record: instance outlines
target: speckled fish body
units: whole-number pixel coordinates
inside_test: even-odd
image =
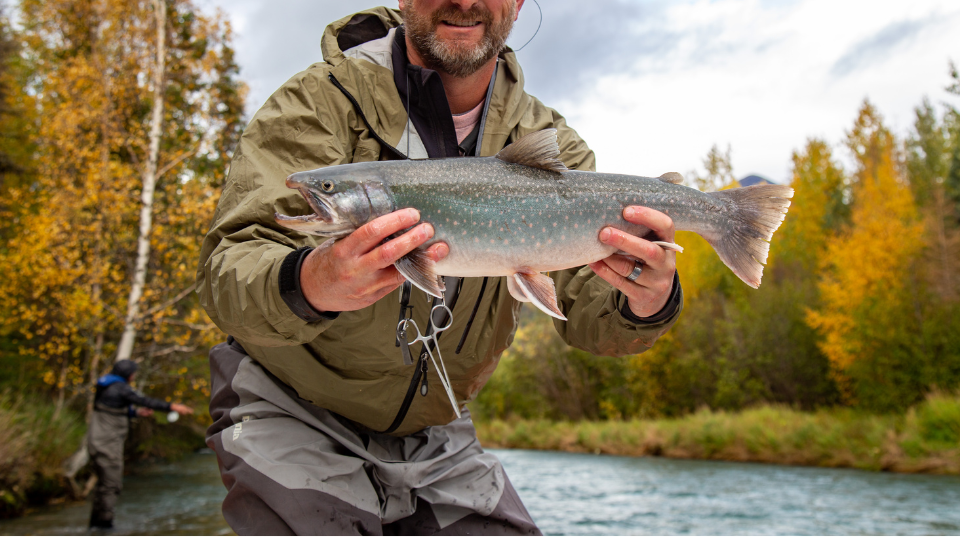
[[[621,214],[626,205],[641,205],[656,209],[672,216],[678,229],[696,230],[702,234],[716,226],[709,217],[710,199],[698,191],[652,178],[574,171],[560,173],[504,162],[496,158],[463,158],[408,162],[389,162],[373,166],[381,174],[378,188],[392,201],[391,209],[417,208],[422,221],[434,225],[435,233],[432,242],[445,242],[450,248],[449,255],[435,266],[439,274],[459,277],[512,275],[518,271],[544,272],[579,266],[602,259],[614,253],[615,249],[599,241],[598,234],[602,227],[609,225],[639,236],[647,234],[649,230],[625,221]]]
[[[510,276],[511,293],[521,301],[531,301],[554,317],[563,317],[556,303],[552,280],[538,273],[564,269],[602,260],[616,251],[599,241],[599,231],[607,225],[644,238],[651,230],[624,220],[621,212],[628,205],[647,206],[671,216],[676,229],[696,232],[712,245],[724,262],[747,284],[758,287],[772,235],[784,218],[793,192],[788,186],[768,185],[706,193],[679,184],[683,177],[673,172],[657,178],[567,170],[559,160],[555,131],[549,130],[527,135],[494,157],[373,162],[335,166],[293,174],[287,180],[287,187],[299,190],[315,213],[307,216],[276,216],[277,221],[288,228],[336,239],[345,236],[376,217],[404,208],[417,208],[423,222],[432,224],[436,233],[430,242],[396,263],[397,269],[409,280],[428,293],[439,297],[444,286],[438,276]],[[425,256],[424,248],[439,241],[449,245],[449,254],[436,265]]]

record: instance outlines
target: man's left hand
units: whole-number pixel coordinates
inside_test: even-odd
[[[599,238],[601,242],[633,256],[643,264],[640,276],[634,281],[627,280],[634,268],[634,261],[624,255],[614,254],[600,261],[590,264],[591,269],[600,277],[621,291],[627,298],[630,311],[638,317],[649,317],[655,315],[665,306],[671,295],[676,265],[675,253],[654,244],[650,241],[631,235],[612,227],[606,227],[601,230]],[[623,216],[627,221],[649,228],[659,240],[673,243],[675,231],[672,219],[665,214],[649,208],[637,206],[629,206],[623,210]]]

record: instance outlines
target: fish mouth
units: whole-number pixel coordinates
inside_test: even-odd
[[[285,183],[288,188],[297,190],[306,201],[315,214],[306,216],[283,216],[300,221],[314,221],[329,224],[333,223],[336,219],[335,211],[333,205],[329,204],[324,196],[318,193],[303,182],[296,178],[299,174],[294,174],[287,177]]]
[[[314,213],[308,215],[292,216],[276,213],[275,218],[278,224],[294,230],[316,234],[323,234],[340,233],[343,228],[335,207],[328,202],[325,197],[296,179],[292,175],[285,180],[287,187],[298,191],[305,200]]]
[[[335,217],[331,207],[322,197],[312,190],[306,187],[300,187],[298,190],[311,208],[315,212],[312,216],[315,220],[330,224],[335,221]]]

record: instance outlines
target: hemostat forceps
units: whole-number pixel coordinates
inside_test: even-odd
[[[454,395],[450,381],[440,351],[438,341],[438,334],[446,330],[451,326],[453,318],[451,310],[445,304],[440,304],[433,307],[430,312],[430,323],[428,327],[429,332],[426,336],[422,334],[415,320],[408,318],[401,321],[398,326],[398,336],[406,336],[411,325],[416,332],[416,337],[411,341],[407,342],[408,347],[421,342],[432,363],[445,390],[452,407],[457,418],[461,418],[460,408]],[[437,310],[441,310],[443,325],[437,325],[437,320],[434,316]],[[432,350],[436,348],[436,357]]]

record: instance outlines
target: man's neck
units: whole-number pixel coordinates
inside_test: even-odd
[[[495,69],[497,58],[495,57],[474,74],[464,78],[455,77],[443,71],[437,71],[443,84],[445,94],[452,114],[460,114],[470,111],[485,99],[489,83]],[[405,37],[407,53],[409,63],[422,67],[426,67],[422,59],[417,53],[409,37]]]

